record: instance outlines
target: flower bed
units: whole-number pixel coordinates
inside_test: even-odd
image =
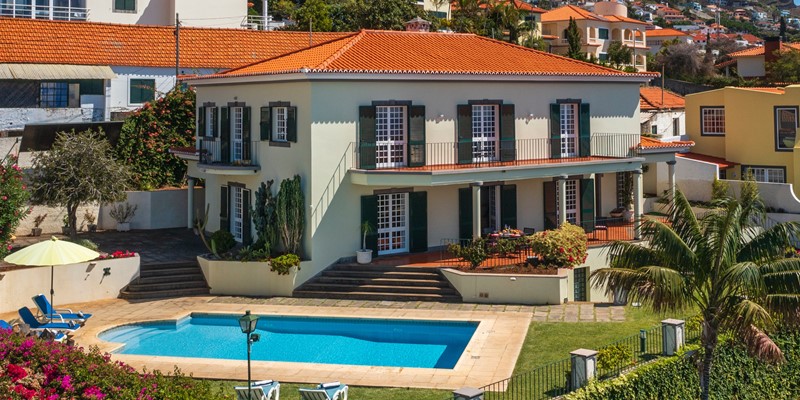
[[[101,353],[95,348],[88,350],[59,343],[48,342],[0,329],[0,393],[3,399],[15,400],[102,399],[112,400],[145,399],[221,399],[225,397],[220,393],[215,393],[208,382],[195,380],[181,374],[177,367],[173,375],[165,375],[157,371],[140,375],[131,367],[121,362],[111,361],[110,355]]]
[[[118,250],[112,253],[101,253],[98,259],[102,260],[105,259],[114,259],[127,258],[136,256],[136,253],[132,252],[128,250]]]

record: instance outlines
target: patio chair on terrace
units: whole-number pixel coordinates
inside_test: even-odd
[[[328,383],[319,384],[316,389],[299,389],[300,395],[302,400],[347,400],[348,390],[348,386],[344,385],[339,382],[332,382]]]
[[[280,383],[272,380],[266,380],[254,382],[252,387],[235,387],[236,395],[236,400],[279,400],[280,392]]]
[[[43,323],[39,321],[27,307],[21,307],[18,311],[23,323],[27,324],[30,330],[37,332],[47,329],[58,332],[63,332],[70,333],[75,331],[81,327],[73,322],[64,323],[60,322]]]
[[[70,309],[54,309],[48,300],[42,293],[38,295],[31,297],[38,309],[40,314],[49,319],[58,320],[58,322],[68,322],[73,321],[77,323],[83,323],[90,318],[91,318],[92,314],[79,312],[75,313]]]

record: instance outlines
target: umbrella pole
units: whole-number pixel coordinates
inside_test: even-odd
[[[49,319],[52,324],[54,309],[54,304],[53,300],[54,292],[54,284],[53,286],[54,280],[53,278],[54,274],[54,267],[55,266],[51,265],[51,279],[50,300],[50,305],[51,309],[49,310],[50,312]]]

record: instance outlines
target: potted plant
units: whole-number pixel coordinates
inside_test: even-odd
[[[87,226],[87,230],[90,232],[96,232],[97,228],[96,221],[96,217],[93,212],[92,212],[88,209],[87,209],[84,214],[84,221],[86,222]]]
[[[367,264],[371,263],[373,250],[366,248],[366,238],[368,234],[374,232],[374,228],[372,226],[368,221],[364,221],[361,225],[362,237],[362,245],[361,249],[356,251],[356,259],[359,264]]]
[[[130,220],[133,218],[138,207],[138,205],[130,205],[128,202],[123,204],[119,204],[111,208],[109,215],[117,222],[117,226],[116,230],[121,232],[125,232],[130,230]]]
[[[65,235],[70,235],[69,219],[69,215],[65,213],[62,219],[62,234]]]
[[[47,216],[47,214],[38,214],[34,219],[34,226],[31,231],[31,235],[37,237],[41,235],[42,231],[41,227],[40,226],[43,222]]]

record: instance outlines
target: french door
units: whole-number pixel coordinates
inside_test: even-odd
[[[244,147],[243,138],[244,134],[243,129],[243,107],[231,107],[231,160],[233,161],[242,160],[244,155]]]
[[[237,186],[231,186],[232,193],[231,222],[230,230],[233,235],[235,240],[239,242],[243,242],[244,210],[244,195],[243,197],[244,188]]]
[[[406,142],[407,138],[406,129],[406,106],[378,106],[376,109],[376,168],[388,168],[405,166],[406,160]]]
[[[497,105],[472,105],[472,132],[473,162],[497,161],[498,157],[498,132]]]
[[[578,195],[578,180],[566,180],[565,190],[566,196],[566,220],[572,224],[579,224]],[[556,211],[560,210],[559,203],[561,197],[558,192],[558,187],[556,187]]]
[[[588,301],[587,290],[587,273],[588,267],[581,267],[579,268],[574,268],[573,272],[574,276],[574,301]]]
[[[561,157],[564,158],[577,156],[578,120],[578,104],[574,103],[562,103],[560,106],[560,127],[561,149]]]
[[[409,236],[408,227],[409,222],[408,203],[408,193],[378,194],[378,225],[377,229],[378,239],[378,255],[409,252],[408,241]]]

